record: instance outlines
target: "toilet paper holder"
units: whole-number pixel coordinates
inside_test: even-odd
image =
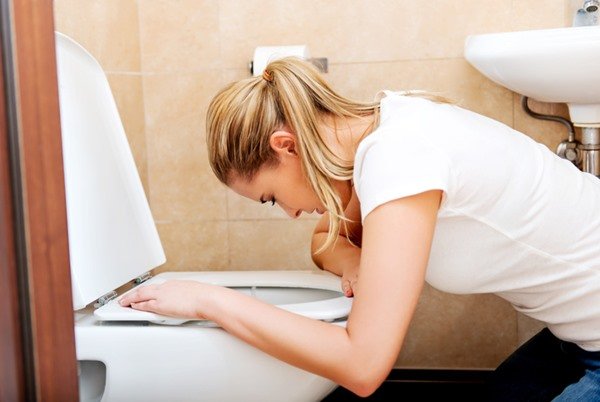
[[[307,58],[306,60],[310,62],[317,67],[317,69],[323,73],[328,73],[328,59],[324,57],[319,57],[321,58]],[[255,62],[251,61],[248,64],[248,69],[249,67],[250,74],[254,75],[254,63]]]

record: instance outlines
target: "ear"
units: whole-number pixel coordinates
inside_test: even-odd
[[[287,131],[280,130],[272,133],[269,142],[272,149],[280,156],[288,155],[292,155],[297,156],[297,140],[296,135],[292,133]]]

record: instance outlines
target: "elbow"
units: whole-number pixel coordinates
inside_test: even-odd
[[[385,379],[385,378],[381,379],[359,379],[351,384],[348,389],[352,392],[358,396],[365,398],[370,396],[378,389]]]
[[[385,380],[390,370],[385,371],[381,370],[370,370],[363,366],[362,369],[358,366],[357,370],[353,370],[354,374],[349,376],[351,378],[347,378],[347,385],[344,387],[360,397],[369,397],[378,389]]]
[[[356,386],[354,389],[349,390],[358,396],[364,398],[370,397],[378,388],[380,384],[376,385],[370,384],[368,384],[364,383],[366,384],[361,384]]]

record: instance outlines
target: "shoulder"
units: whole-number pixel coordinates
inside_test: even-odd
[[[424,135],[413,134],[409,135],[385,129],[373,134],[361,143],[355,158],[353,178],[356,191],[361,207],[361,215],[363,219],[376,207],[392,200],[418,194],[430,190],[437,190],[448,191],[450,182],[450,165],[445,154],[426,139]]]
[[[367,167],[393,168],[393,166],[405,166],[414,163],[416,159],[421,158],[427,154],[434,154],[439,158],[440,148],[437,144],[436,137],[440,135],[441,127],[432,127],[430,120],[432,120],[431,110],[426,110],[430,101],[423,99],[411,99],[407,100],[401,99],[400,104],[389,102],[382,104],[382,112],[379,127],[362,140],[357,148],[354,159],[354,165],[355,175],[361,176],[363,168]],[[393,113],[388,109],[394,108]],[[425,106],[419,106],[423,102]]]
[[[413,119],[438,113],[454,108],[456,105],[447,102],[443,102],[432,99],[433,95],[429,94],[424,91],[409,91],[403,92],[383,91],[384,97],[381,98],[380,102],[382,121],[401,115],[405,119]]]

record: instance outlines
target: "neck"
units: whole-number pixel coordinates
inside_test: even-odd
[[[375,115],[371,114],[363,117],[341,117],[329,116],[324,119],[320,130],[325,142],[331,150],[339,157],[348,161],[353,161],[357,148],[361,140],[374,130],[375,126]]]

